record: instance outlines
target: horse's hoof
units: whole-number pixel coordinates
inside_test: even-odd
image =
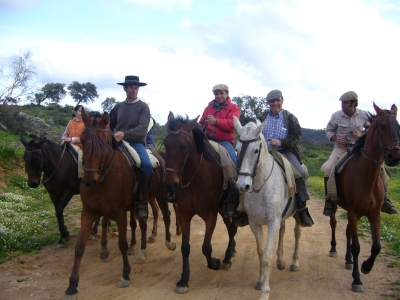
[[[289,270],[293,272],[297,272],[299,270],[299,266],[295,265],[292,264],[292,266],[291,264]]]
[[[58,243],[55,248],[56,249],[65,248],[66,246],[66,244],[62,243]]]
[[[107,259],[109,257],[110,251],[106,251],[108,252],[102,252],[100,255],[100,259]]]
[[[337,257],[337,252],[329,252],[329,257]]]
[[[261,290],[262,284],[263,283],[257,282],[256,286],[255,287],[256,290]]]
[[[280,270],[284,270],[286,265],[286,263],[284,262],[279,262],[281,263],[277,262],[277,268]]]
[[[231,268],[232,264],[233,263],[222,263],[221,269],[224,270],[229,270]]]
[[[345,268],[349,270],[353,270],[353,264],[345,264]]]
[[[361,272],[364,274],[369,274],[371,272],[372,268],[373,267],[369,268],[366,268],[365,263],[366,265],[366,261],[364,261],[361,266]]]
[[[186,293],[188,291],[188,287],[181,287],[177,286],[175,290],[175,293],[182,294]]]
[[[141,250],[138,256],[134,262],[134,264],[144,264],[146,259],[147,251],[148,250],[144,249],[142,250]]]
[[[94,240],[95,239],[95,235],[91,234],[89,237],[89,240]]]
[[[165,241],[165,245],[167,248],[168,249],[171,251],[174,251],[176,248],[176,243],[172,241]]]
[[[237,253],[237,251],[235,250],[233,251],[232,252],[232,258],[235,257],[236,257]]]
[[[77,300],[78,298],[78,294],[73,294],[75,295],[66,295],[64,296],[64,300]]]
[[[119,282],[118,281],[117,287],[121,288],[128,287],[130,284],[130,280],[127,280],[122,277],[121,278]]]
[[[364,289],[362,283],[361,285],[357,284],[352,284],[352,291],[355,292],[364,292]]]
[[[155,243],[156,242],[156,238],[155,238],[151,236],[149,237],[147,242],[150,243]]]
[[[135,249],[128,249],[128,255],[132,255],[135,254]]]

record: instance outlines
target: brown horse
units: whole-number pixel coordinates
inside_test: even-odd
[[[169,192],[175,194],[179,209],[179,220],[182,230],[182,244],[181,248],[183,263],[181,278],[176,287],[175,292],[182,294],[188,290],[189,273],[190,235],[190,222],[194,215],[198,215],[204,220],[206,225],[204,241],[202,247],[202,252],[206,258],[208,268],[215,270],[221,269],[221,261],[212,256],[211,238],[216,225],[218,212],[220,213],[228,230],[229,241],[222,267],[228,269],[231,265],[231,259],[235,245],[234,239],[237,229],[229,218],[225,217],[221,200],[223,192],[223,178],[222,169],[204,133],[197,124],[197,119],[191,120],[185,119],[178,115],[176,119],[171,111],[166,126],[168,134],[164,141],[165,149],[166,174],[164,182]]]
[[[81,229],[75,249],[75,257],[74,264],[69,282],[69,286],[65,293],[65,299],[76,299],[78,291],[79,273],[81,261],[91,229],[91,225],[98,217],[103,216],[116,221],[119,234],[118,246],[122,254],[123,262],[123,273],[117,287],[127,287],[130,283],[130,272],[131,268],[128,260],[127,225],[127,212],[134,208],[134,202],[137,196],[137,174],[130,166],[123,153],[118,151],[116,142],[109,127],[109,115],[105,112],[101,118],[96,116],[90,117],[82,109],[82,119],[85,124],[85,128],[81,135],[81,139],[85,160],[83,183],[80,190],[83,207],[81,217]],[[170,213],[166,199],[166,193],[162,185],[164,161],[158,153],[152,152],[158,159],[161,165],[154,173],[152,187],[149,194],[149,198],[156,198],[163,214],[166,234],[166,246],[171,250],[175,250],[176,246],[172,239],[169,231],[170,221]],[[146,220],[139,220],[140,226],[146,228]],[[145,239],[142,238],[142,250],[146,250]]]
[[[32,139],[28,142],[25,138],[21,136],[21,141],[25,148],[24,156],[25,164],[25,168],[28,178],[28,185],[32,188],[37,188],[41,182],[49,194],[55,209],[55,213],[58,221],[60,234],[60,239],[57,244],[56,248],[60,248],[65,247],[66,243],[69,239],[69,233],[64,222],[64,212],[65,208],[73,196],[80,193],[80,188],[81,180],[78,176],[78,167],[76,162],[69,151],[65,148],[67,144],[60,146],[49,140],[32,135]],[[152,208],[154,220],[153,223],[152,235],[147,239],[149,243],[155,242],[157,234],[157,230],[159,213],[159,209],[154,198],[148,200]],[[108,220],[103,218],[103,227],[102,240],[103,250],[101,253],[100,258],[104,259],[108,257],[109,252],[106,246],[107,242],[107,236]],[[128,254],[133,254],[136,243],[136,232],[137,224],[134,218],[134,212],[131,212],[131,220],[132,236]],[[99,221],[98,219],[92,229],[93,237],[97,232]]]
[[[358,222],[362,216],[366,216],[370,223],[372,238],[371,256],[361,264],[361,273],[367,274],[372,270],[375,260],[381,249],[380,238],[380,225],[381,219],[380,212],[384,199],[384,189],[380,175],[382,164],[384,162],[389,166],[393,166],[397,164],[400,159],[399,134],[399,125],[396,119],[397,113],[397,107],[393,104],[390,111],[381,109],[373,103],[376,113],[366,135],[359,139],[353,150],[354,155],[350,160],[342,173],[338,175],[339,195],[340,199],[338,205],[347,211],[348,217],[348,222],[346,230],[347,243],[346,260],[346,268],[353,270],[352,275],[353,276],[352,289],[355,292],[363,292],[364,290],[360,277],[358,258],[360,251],[357,228]],[[336,219],[334,214],[330,220],[332,235],[330,256],[336,256],[336,244],[335,235]]]

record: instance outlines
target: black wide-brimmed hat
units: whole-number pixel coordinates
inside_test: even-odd
[[[125,86],[132,85],[141,86],[145,86],[148,84],[146,83],[140,82],[139,77],[137,76],[131,75],[127,75],[129,76],[125,76],[125,82],[121,83],[116,83],[119,85]]]

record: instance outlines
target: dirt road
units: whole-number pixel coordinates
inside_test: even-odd
[[[179,295],[174,292],[175,286],[180,277],[182,264],[180,249],[181,239],[174,235],[174,240],[177,244],[177,250],[170,252],[164,245],[164,237],[163,222],[159,221],[159,235],[155,244],[148,244],[148,252],[146,264],[133,264],[134,257],[130,257],[132,268],[130,286],[122,289],[115,287],[122,273],[122,260],[117,244],[117,236],[109,238],[110,258],[100,261],[100,240],[89,241],[83,260],[80,276],[79,293],[79,300],[98,299],[204,299],[209,300],[232,299],[259,299],[260,292],[254,289],[258,276],[258,261],[254,237],[249,227],[239,228],[237,236],[237,255],[233,260],[232,268],[227,271],[214,271],[207,269],[205,260],[201,252],[201,246],[204,234],[204,222],[196,217],[192,223],[190,262],[191,266],[190,289],[185,295]],[[271,300],[283,299],[287,300],[296,299],[388,299],[387,295],[393,295],[390,284],[400,278],[400,269],[387,267],[393,259],[385,254],[389,249],[384,245],[371,273],[367,275],[362,274],[365,293],[355,293],[351,291],[352,272],[344,268],[345,240],[345,220],[338,220],[338,258],[328,257],[330,246],[330,234],[329,219],[322,215],[323,201],[314,198],[309,203],[310,211],[315,223],[313,227],[303,229],[301,244],[299,271],[294,273],[288,270],[293,250],[293,231],[294,221],[291,217],[286,223],[285,254],[287,266],[282,272],[276,268],[275,255],[271,275]],[[68,283],[73,261],[75,237],[71,245],[63,249],[45,248],[39,254],[23,255],[0,266],[0,299],[14,300],[25,299],[62,299]],[[213,253],[215,257],[222,258],[227,244],[226,230],[220,218],[213,236]],[[370,255],[370,237],[361,240],[361,261]]]

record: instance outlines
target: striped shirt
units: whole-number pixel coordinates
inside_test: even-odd
[[[284,126],[283,117],[283,110],[281,110],[276,116],[272,116],[271,112],[267,115],[266,122],[265,126],[263,130],[263,134],[267,143],[268,146],[271,146],[271,140],[272,138],[281,140],[287,137],[287,130]],[[277,149],[275,150],[279,150],[282,148],[278,147],[274,147]]]

